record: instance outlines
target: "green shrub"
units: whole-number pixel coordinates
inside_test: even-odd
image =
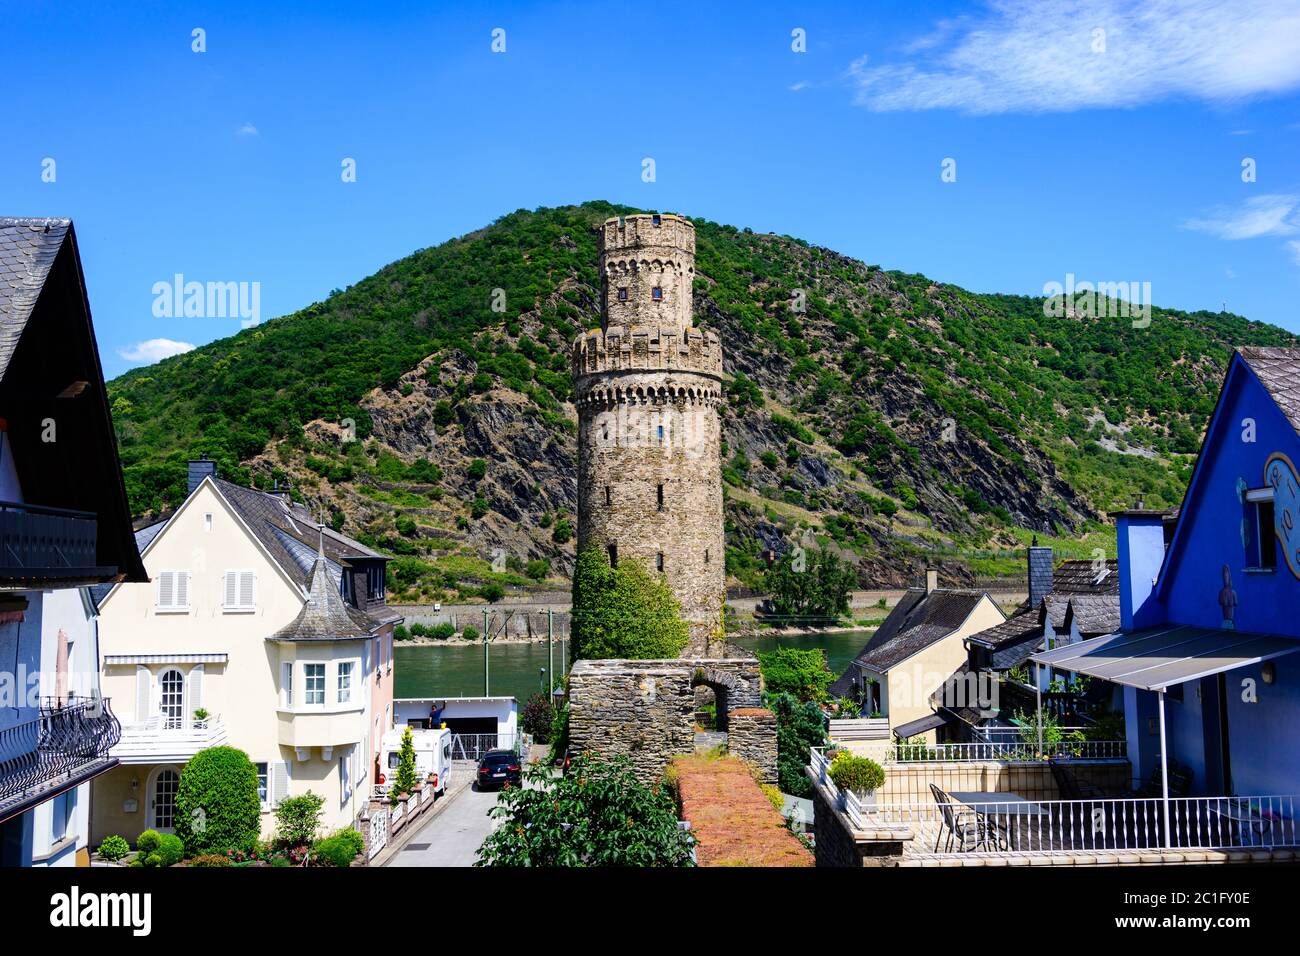
[[[365,843],[360,833],[350,828],[346,828],[316,842],[313,847],[313,852],[316,858],[326,864],[337,867],[347,867],[363,849]]]
[[[182,769],[176,799],[176,833],[188,854],[223,853],[231,849],[250,850],[255,846],[260,832],[261,801],[259,797],[257,771],[245,752],[234,747],[220,746],[199,751]]]
[[[839,789],[857,792],[870,792],[878,789],[885,783],[885,773],[879,764],[867,757],[856,755],[848,751],[839,751],[833,759],[829,771],[831,778]]]
[[[185,847],[180,837],[174,834],[164,834],[160,835],[155,831],[146,831],[139,840],[143,840],[151,834],[158,839],[155,848],[147,852],[142,850],[138,859],[143,867],[169,867],[181,861],[185,854]],[[148,841],[151,845],[154,841],[151,836]]]
[[[827,666],[825,651],[820,648],[802,649],[778,646],[774,651],[759,653],[760,669],[765,689],[772,693],[790,693],[802,702],[822,700],[826,694],[826,688],[835,679]]]
[[[441,622],[428,629],[427,633],[430,637],[441,640],[445,640],[455,635],[455,626],[449,622]]]
[[[404,625],[399,624],[394,627],[393,634],[394,640],[403,641],[410,639],[411,635],[411,631]]]
[[[101,842],[98,852],[102,858],[114,862],[123,858],[129,851],[129,846],[126,840],[118,835],[110,835]]]
[[[158,831],[151,829],[144,831],[137,837],[136,846],[137,851],[142,855],[146,855],[158,849],[161,839],[161,835]]]
[[[468,641],[474,641],[478,639],[480,635],[478,629],[471,625],[465,627],[462,632],[462,638]]]
[[[228,867],[232,865],[231,859],[225,855],[217,854],[202,854],[191,859],[188,865],[192,867]]]
[[[276,809],[277,828],[276,841],[278,845],[290,847],[310,845],[315,841],[319,825],[319,818],[325,798],[309,790],[303,795],[283,799]]]
[[[571,642],[573,659],[649,659],[677,657],[688,640],[688,628],[680,616],[680,606],[662,576],[651,575],[638,560],[625,560],[612,568],[599,548],[586,548],[578,555],[573,582]]]
[[[530,697],[526,703],[522,716],[522,723],[524,732],[530,734],[537,743],[548,743],[554,720],[554,711],[550,694],[544,691],[539,691]]]

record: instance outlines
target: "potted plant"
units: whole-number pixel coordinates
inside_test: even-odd
[[[831,762],[829,775],[840,792],[841,809],[844,809],[845,793],[851,790],[864,807],[876,807],[875,791],[885,783],[885,773],[879,764],[867,757],[857,755],[847,751],[839,751]]]
[[[196,728],[201,729],[206,729],[208,720],[211,714],[206,708],[200,707],[193,712],[193,720]]]

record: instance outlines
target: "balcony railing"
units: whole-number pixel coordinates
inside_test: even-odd
[[[201,750],[226,743],[227,731],[219,715],[213,715],[201,720],[156,715],[148,720],[124,723],[119,744],[113,749],[113,755],[125,763],[146,763],[187,760]]]
[[[1044,742],[1041,748],[1035,743],[1009,739],[1001,742],[974,742],[938,744],[908,743],[891,745],[886,753],[886,761],[899,763],[1003,761],[1044,761],[1055,758],[1090,759],[1123,759],[1127,757],[1127,742],[1123,740],[1073,740]]]
[[[17,577],[57,576],[81,569],[93,569],[96,564],[97,519],[94,513],[0,501],[0,576]]]
[[[121,730],[106,698],[47,700],[41,702],[37,717],[0,731],[0,814],[26,802],[43,791],[75,778],[99,764],[109,762],[111,748],[118,742]]]
[[[928,853],[1020,853],[1253,848],[1257,849],[1292,848],[1300,844],[1296,813],[1299,796],[1287,795],[1186,797],[1169,799],[1167,825],[1164,802],[1161,798],[1009,801],[1002,794],[990,794],[987,802],[975,794],[963,794],[961,800],[933,801],[859,808],[861,819],[874,823],[909,826],[916,835],[917,851]]]

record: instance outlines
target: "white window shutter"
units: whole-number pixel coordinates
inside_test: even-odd
[[[287,764],[282,761],[276,761],[271,766],[271,788],[270,801],[272,808],[277,807],[288,795],[288,785],[289,777]]]
[[[192,717],[194,711],[202,707],[202,687],[204,672],[204,664],[196,664],[189,672],[187,678],[188,716]]]
[[[150,716],[150,701],[152,685],[152,675],[148,667],[141,665],[136,666],[136,721],[146,721]]]
[[[158,578],[158,591],[157,606],[165,608],[173,606],[174,598],[174,588],[175,572],[169,571],[161,571]]]
[[[224,595],[223,602],[225,607],[234,607],[237,603],[237,589],[236,584],[237,572],[231,571],[226,571],[224,575]]]
[[[281,666],[281,685],[283,706],[290,709],[293,705],[292,678],[292,662],[284,662]]]
[[[181,607],[189,607],[188,593],[189,581],[190,574],[188,571],[176,572],[176,606]]]
[[[254,575],[252,571],[239,572],[239,578],[238,603],[240,607],[250,608],[254,606]]]

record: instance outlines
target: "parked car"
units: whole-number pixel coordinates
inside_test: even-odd
[[[502,787],[507,784],[521,786],[521,761],[519,755],[510,750],[494,749],[484,754],[478,763],[476,779],[480,790]]]

